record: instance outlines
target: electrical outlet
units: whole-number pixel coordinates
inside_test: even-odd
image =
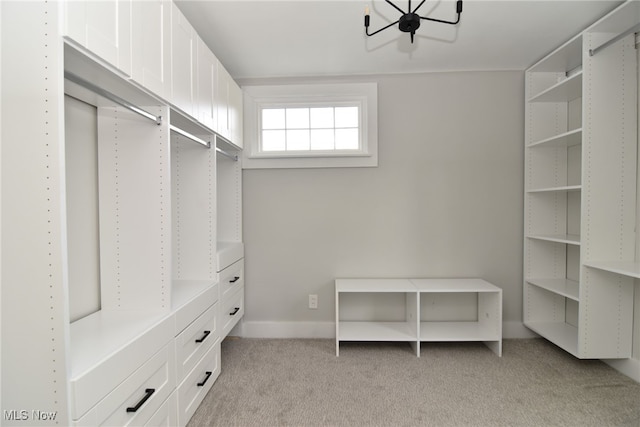
[[[309,309],[317,309],[318,307],[318,295],[314,294],[309,294],[308,299],[308,305]]]

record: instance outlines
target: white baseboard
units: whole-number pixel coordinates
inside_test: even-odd
[[[243,321],[241,327],[233,331],[235,335],[251,338],[335,338],[335,322],[285,322],[253,321]],[[503,322],[503,338],[510,339],[533,338],[538,336],[523,325],[522,322],[513,321]]]
[[[634,380],[640,383],[640,359],[628,358],[630,359],[603,359],[603,361],[612,367],[616,370]]]
[[[242,336],[249,338],[335,338],[335,322],[281,322],[259,321],[255,322],[249,321],[244,321],[242,327]]]
[[[517,339],[536,338],[540,336],[529,329],[525,327],[523,323],[519,321],[504,321],[503,324],[503,339]]]

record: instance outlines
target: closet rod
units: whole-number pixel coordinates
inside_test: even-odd
[[[238,161],[238,156],[236,155],[231,154],[225,151],[218,147],[216,147],[216,151],[226,157],[234,161]]]
[[[206,148],[210,148],[211,147],[210,143],[199,138],[173,125],[168,126],[172,132],[173,131],[185,137],[206,147]]]
[[[617,36],[614,37],[608,41],[593,49],[589,49],[589,55],[594,56],[598,52],[603,49],[615,43],[621,39],[632,33],[634,33],[640,30],[640,22],[634,26],[623,32]]]
[[[150,113],[107,91],[93,84],[70,72],[65,71],[64,75],[66,79],[83,87],[97,94],[98,95],[110,100],[127,109],[153,121],[158,125],[160,125],[162,121],[162,116],[156,116]]]

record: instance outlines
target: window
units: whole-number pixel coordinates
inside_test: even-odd
[[[359,84],[252,86],[244,86],[245,118],[246,124],[244,161],[242,167],[249,168],[349,167],[377,166],[377,85],[369,83]]]
[[[360,111],[359,105],[351,106],[323,106],[279,108],[268,107],[261,110],[261,152],[272,153],[280,152],[285,153],[334,152],[359,150],[361,146],[359,135]]]

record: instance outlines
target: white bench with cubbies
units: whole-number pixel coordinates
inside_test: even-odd
[[[384,341],[409,342],[419,358],[421,342],[472,341],[482,341],[500,357],[502,348],[502,289],[481,279],[471,278],[446,278],[442,279],[335,279],[336,303],[336,356],[339,356],[340,342],[355,341]]]

